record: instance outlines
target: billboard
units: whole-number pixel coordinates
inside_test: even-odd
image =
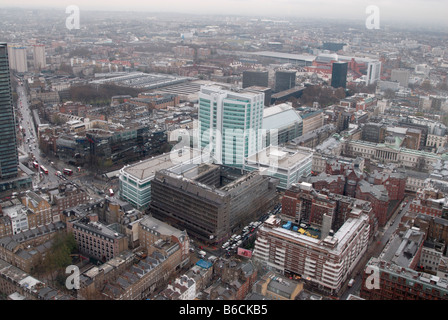
[[[240,256],[247,257],[247,258],[251,258],[252,256],[252,251],[241,248],[238,248],[237,250],[237,254]]]

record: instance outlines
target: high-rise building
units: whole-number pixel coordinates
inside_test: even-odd
[[[332,73],[331,86],[335,88],[339,88],[341,87],[346,88],[347,77],[348,63],[344,62],[334,62],[332,65]]]
[[[369,85],[374,83],[379,80],[380,80],[381,72],[381,62],[379,61],[372,61],[368,63],[368,66],[366,80],[366,85]]]
[[[245,70],[247,71],[243,71],[242,83],[242,87],[245,88],[253,86],[268,87],[268,71],[256,70]]]
[[[33,46],[33,50],[34,66],[35,70],[40,70],[46,67],[46,63],[45,46],[42,44],[38,44]]]
[[[408,87],[410,74],[410,71],[406,69],[393,69],[391,72],[391,80],[399,82],[400,86],[404,87]]]
[[[26,72],[28,71],[27,64],[27,48],[23,46],[16,45],[12,45],[7,47],[8,54],[9,60],[9,67],[10,69],[20,73]]]
[[[275,92],[280,92],[285,91],[291,89],[295,87],[296,73],[296,71],[290,70],[280,70],[275,72]]]
[[[0,138],[0,178],[2,180],[16,177],[18,173],[18,164],[19,166],[15,126],[15,121],[12,98],[10,77],[7,44],[5,43],[0,43]]]
[[[259,139],[261,132],[263,118],[264,100],[264,95],[262,92],[246,90],[232,91],[223,89],[217,86],[203,86],[199,92],[198,131],[198,142],[201,149],[209,153],[214,162],[227,165],[234,165],[238,166],[244,164],[244,158],[257,152],[261,147]]]

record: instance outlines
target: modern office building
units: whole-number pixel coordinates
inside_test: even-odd
[[[259,218],[273,206],[277,200],[276,188],[279,180],[262,174],[258,171],[249,172],[238,168],[213,164],[201,164],[189,164],[166,170],[157,171],[151,183],[151,196],[150,213],[156,218],[166,222],[181,230],[186,230],[190,236],[209,244],[219,244],[228,239],[233,232],[241,229],[244,225]]]
[[[380,61],[369,61],[368,64],[367,68],[366,85],[370,85],[380,80],[381,78],[381,70],[382,66]]]
[[[268,87],[268,79],[269,79],[268,75],[268,71],[256,70],[245,70],[247,71],[243,71],[242,82],[242,88],[245,88],[253,86]]]
[[[202,86],[199,95],[198,126],[198,143],[202,151],[207,150],[215,163],[227,165],[240,166],[244,163],[244,158],[257,152],[261,147],[260,130],[262,127],[264,103],[264,94],[256,91],[242,90],[230,91],[217,86]]]
[[[400,85],[401,86],[407,88],[409,83],[410,73],[410,71],[406,69],[393,69],[391,72],[391,81],[395,81],[399,83]]]
[[[18,166],[19,164],[16,137],[15,120],[12,97],[7,45],[6,43],[0,43],[0,138],[0,179],[2,180],[16,177],[18,174]]]
[[[381,123],[377,123],[369,122],[370,123],[366,123],[361,126],[362,134],[362,140],[371,142],[376,143],[380,143],[384,142],[386,135],[386,127],[385,125]]]
[[[346,88],[347,76],[348,67],[348,63],[344,62],[333,62],[332,65],[332,71],[331,86],[335,88]]]
[[[267,135],[266,142],[266,146],[271,145],[271,137],[276,146],[290,141],[302,135],[303,127],[303,123],[302,119],[296,110],[295,111],[291,104],[283,103],[281,104],[275,105],[264,109],[263,114],[263,120],[262,129],[265,129]]]
[[[301,147],[280,148],[275,146],[270,146],[258,153],[247,158],[246,163],[244,168],[250,171],[259,170],[264,174],[272,176],[279,179],[279,183],[277,188],[284,190],[289,189],[293,184],[298,183],[300,179],[311,175],[311,170],[313,154],[312,149]]]
[[[40,70],[46,67],[46,60],[45,45],[41,44],[35,44],[37,45],[33,45],[33,53],[34,69],[36,70]]]
[[[138,209],[143,209],[148,207],[151,199],[151,183],[157,171],[171,168],[177,166],[181,163],[191,163],[196,162],[198,163],[203,160],[196,158],[200,156],[199,152],[188,148],[184,150],[189,154],[184,158],[179,151],[174,151],[169,154],[165,154],[132,164],[124,166],[120,171],[119,180],[119,194],[122,199],[128,202]]]
[[[274,91],[278,93],[279,92],[285,91],[294,88],[296,84],[296,71],[292,70],[279,70],[275,72],[275,87]]]
[[[265,107],[269,107],[271,104],[272,90],[270,87],[254,86],[249,86],[251,87],[247,87],[246,90],[255,91],[261,92],[264,93],[265,100],[264,101]]]
[[[17,45],[8,45],[9,66],[11,70],[15,71],[19,73],[23,73],[28,71],[27,60],[27,48],[23,46]]]

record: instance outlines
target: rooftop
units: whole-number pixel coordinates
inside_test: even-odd
[[[193,149],[185,148],[180,153],[177,149],[170,152],[162,155],[133,164],[123,167],[120,171],[121,175],[122,173],[128,174],[134,178],[139,182],[142,182],[148,179],[152,179],[157,171],[165,169],[169,169],[177,165],[185,159],[191,160],[199,155],[199,151]]]
[[[295,123],[301,123],[302,119],[299,115],[294,109],[291,105],[285,103],[265,108],[263,111],[263,121],[262,128],[267,130],[274,129],[279,129],[283,127],[288,126]]]
[[[275,168],[281,168],[287,170],[297,165],[300,165],[304,161],[311,160],[312,156],[311,149],[298,147],[294,149],[290,148],[282,148],[271,146],[247,158],[248,165],[254,164],[264,166],[270,167],[275,166]]]
[[[416,253],[423,241],[425,236],[424,232],[419,231],[410,229],[405,232],[397,234],[391,239],[386,247],[381,254],[380,258],[386,261],[392,262],[398,266],[408,268],[415,257]]]

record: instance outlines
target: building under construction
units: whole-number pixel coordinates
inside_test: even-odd
[[[279,183],[278,179],[265,175],[261,175],[259,171],[251,172],[221,165],[203,163],[183,165],[170,169],[161,170],[157,172],[152,182],[150,212],[154,217],[167,222],[180,229],[187,230],[188,234],[208,244],[217,244],[221,243],[246,224],[257,219],[266,213],[277,202],[277,195],[276,188]]]

